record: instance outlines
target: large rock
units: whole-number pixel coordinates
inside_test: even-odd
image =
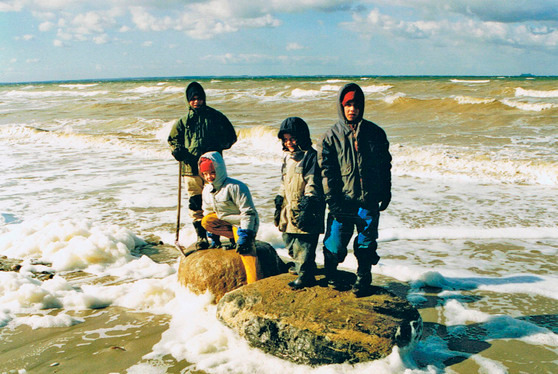
[[[290,274],[283,274],[250,284],[228,293],[219,301],[217,311],[218,318],[226,325],[235,330],[253,346],[278,357],[302,364],[316,365],[347,362],[354,363],[373,360],[385,357],[390,354],[395,344],[401,347],[411,347],[422,335],[422,321],[419,312],[405,300],[398,297],[381,287],[374,287],[370,296],[358,298],[349,291],[341,291],[319,286],[293,291],[286,284],[296,277]]]
[[[235,250],[226,250],[222,248],[194,251],[195,245],[192,245],[184,251],[188,255],[181,258],[178,271],[178,279],[181,284],[187,287],[195,293],[200,294],[210,291],[214,296],[214,302],[216,303],[228,292],[236,289],[246,284],[246,276],[240,255],[237,254]],[[274,248],[266,242],[256,241],[257,254],[264,277],[268,277],[287,272],[287,266],[277,254]]]

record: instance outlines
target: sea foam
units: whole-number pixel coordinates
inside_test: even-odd
[[[534,90],[526,89],[519,87],[515,89],[515,96],[520,97],[525,97],[546,98],[558,98],[558,90],[550,90],[546,91],[542,90]]]
[[[112,225],[106,226],[78,220],[52,221],[49,216],[38,220],[7,226],[0,235],[0,253],[9,257],[23,259],[36,259],[52,264],[52,268],[57,271],[65,271],[83,269],[94,267],[103,269],[111,265],[121,266],[133,259],[131,252],[136,246],[144,244],[143,240],[136,236],[129,230]]]

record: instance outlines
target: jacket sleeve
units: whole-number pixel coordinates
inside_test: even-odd
[[[205,216],[210,214],[215,213],[214,207],[213,205],[211,193],[209,188],[210,184],[206,184],[203,189],[202,192],[202,205],[203,215]]]
[[[239,217],[234,217],[236,221],[240,221],[240,227],[238,228],[251,230],[255,232],[257,230],[258,214],[252,200],[251,194],[247,186],[244,183],[234,184],[232,195],[233,200],[239,211]]]
[[[219,133],[221,134],[221,147],[223,150],[231,148],[233,144],[237,141],[237,135],[235,130],[233,126],[227,117],[223,114],[219,112],[219,117],[220,129]]]
[[[178,120],[177,120],[171,129],[167,140],[173,151],[179,146],[184,146],[184,123],[182,118]]]
[[[321,169],[323,191],[327,201],[339,201],[342,197],[342,186],[341,171],[338,158],[337,151],[333,143],[331,134],[326,133],[326,134],[318,145],[318,165]]]
[[[380,154],[382,155],[379,167],[379,172],[380,180],[382,184],[381,192],[382,196],[381,197],[382,199],[389,195],[391,191],[391,170],[392,166],[391,161],[392,161],[392,157],[389,151],[389,143],[386,135],[384,131],[382,131],[383,136],[382,141],[380,146],[381,150]]]
[[[323,199],[323,188],[322,184],[321,171],[319,165],[318,166],[317,153],[313,150],[311,151],[307,151],[305,156],[303,160],[302,168],[303,176],[305,183],[304,191],[303,195],[308,196],[313,196],[320,199]]]

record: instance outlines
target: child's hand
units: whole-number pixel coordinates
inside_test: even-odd
[[[238,229],[237,232],[238,238],[236,250],[238,254],[246,254],[251,253],[254,249],[255,232],[253,230],[245,229]]]

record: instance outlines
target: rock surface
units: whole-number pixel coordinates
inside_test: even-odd
[[[339,291],[327,287],[317,286],[292,292],[287,283],[296,277],[290,274],[282,274],[247,285],[224,295],[218,303],[217,316],[223,323],[239,333],[253,346],[278,357],[302,364],[317,365],[347,362],[354,363],[378,359],[388,356],[394,346],[409,347],[419,340],[422,332],[422,320],[417,310],[405,300],[398,297],[381,287],[374,287],[370,296],[358,298],[349,291]]]
[[[178,271],[178,280],[182,285],[187,287],[194,293],[200,294],[210,291],[214,296],[214,302],[216,303],[228,292],[236,289],[246,284],[246,276],[241,258],[235,250],[211,249],[190,252],[196,245],[192,245],[186,249],[187,256],[181,258]],[[287,266],[280,258],[273,247],[266,242],[256,241],[257,253],[264,277],[268,277],[287,272]]]

